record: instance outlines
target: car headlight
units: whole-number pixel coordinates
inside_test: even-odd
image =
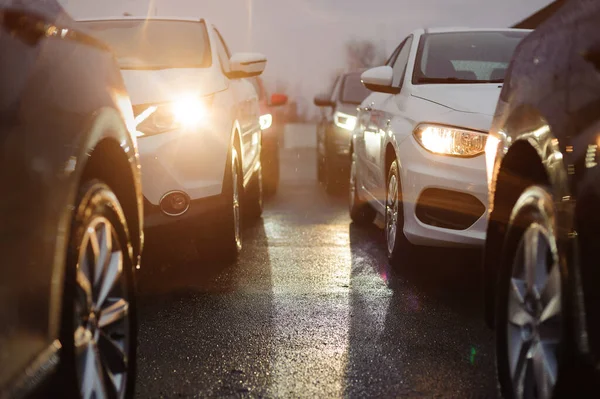
[[[413,133],[415,138],[420,145],[428,151],[433,153],[461,157],[474,157],[484,152],[488,135],[485,133],[453,127],[439,125],[423,124],[417,127]]]
[[[271,127],[273,119],[271,114],[264,114],[259,117],[259,121],[261,129],[261,130],[265,130]]]
[[[334,121],[335,125],[341,128],[346,130],[353,131],[356,125],[357,117],[352,115],[347,114],[342,112],[336,111],[334,115]]]
[[[139,137],[164,133],[178,129],[188,130],[204,126],[208,123],[209,115],[208,109],[211,101],[211,97],[205,97],[201,98],[193,96],[184,96],[173,102],[165,104],[144,106],[143,109],[137,109],[135,120],[138,138]]]

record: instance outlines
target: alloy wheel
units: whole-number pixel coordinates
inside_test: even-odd
[[[386,236],[389,255],[393,252],[396,243],[397,225],[399,208],[398,197],[398,183],[396,175],[392,174],[389,180],[387,193],[386,208]]]
[[[509,287],[508,300],[507,337],[509,368],[514,390],[517,398],[548,398],[552,397],[558,374],[557,352],[561,334],[561,280],[556,243],[553,235],[543,226],[533,222],[523,234],[516,253]]]
[[[116,231],[110,220],[100,216],[91,220],[83,234],[79,251],[76,272],[76,294],[74,300],[74,318],[75,326],[74,337],[77,377],[82,398],[123,398],[125,394],[128,374],[128,357],[130,341],[129,306],[128,290],[124,274],[124,254],[118,240]]]

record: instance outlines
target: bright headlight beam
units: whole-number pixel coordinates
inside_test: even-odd
[[[357,117],[352,115],[351,115],[338,111],[334,115],[334,123],[339,127],[346,130],[353,131],[356,125],[357,121]]]
[[[271,127],[273,119],[271,114],[264,114],[259,117],[259,121],[261,130],[265,130]]]
[[[414,133],[414,137],[421,146],[432,153],[462,157],[472,157],[484,153],[488,134],[458,128],[426,124],[418,126]]]
[[[207,111],[203,102],[199,98],[192,96],[186,96],[179,99],[172,104],[172,110],[176,121],[183,126],[187,128],[196,127],[205,121],[207,117]]]

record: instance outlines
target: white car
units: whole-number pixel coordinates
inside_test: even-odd
[[[129,93],[136,118],[145,205],[145,228],[163,230],[166,226],[175,224],[175,233],[190,231],[188,223],[177,223],[183,221],[191,222],[192,234],[203,234],[198,222],[209,217],[217,224],[209,233],[218,240],[222,254],[236,258],[242,247],[242,207],[247,207],[244,212],[256,216],[262,212],[261,130],[258,97],[253,85],[247,78],[260,75],[265,68],[266,60],[262,54],[246,53],[232,54],[219,31],[204,19],[126,18],[78,21],[79,25],[112,47],[118,59],[125,85]]]
[[[506,71],[516,46],[530,32],[525,30],[426,29],[414,31],[398,47],[385,65],[365,71],[361,77],[363,84],[374,92],[361,103],[352,142],[350,189],[350,215],[355,223],[371,223],[379,212],[384,218],[388,257],[394,264],[411,248],[411,244],[433,246],[482,246],[485,239],[488,197],[484,151],[488,132]]]

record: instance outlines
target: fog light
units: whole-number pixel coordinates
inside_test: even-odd
[[[173,191],[164,195],[160,202],[160,206],[162,211],[167,215],[172,216],[178,216],[183,214],[189,209],[190,201],[188,196],[184,192],[178,191]]]

